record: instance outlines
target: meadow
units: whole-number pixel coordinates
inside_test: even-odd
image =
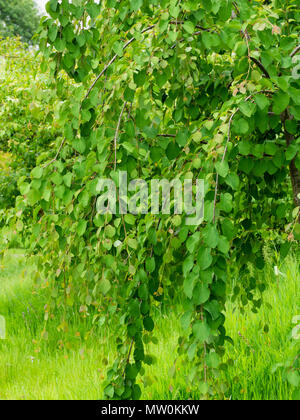
[[[110,331],[106,324],[95,327],[89,317],[84,320],[74,312],[71,323],[62,335],[59,314],[48,324],[46,337],[42,334],[45,325],[44,316],[44,307],[49,291],[35,285],[33,278],[33,270],[26,257],[24,251],[13,249],[5,252],[0,262],[0,314],[5,317],[7,325],[6,340],[0,340],[0,400],[13,399],[35,400],[56,399],[98,399],[103,397],[103,384],[108,364],[114,361],[116,354],[114,343],[115,331]],[[227,303],[226,312],[226,327],[235,344],[226,343],[226,359],[231,360],[229,369],[224,373],[227,384],[226,398],[234,400],[289,400],[295,398],[292,387],[285,379],[283,365],[297,356],[295,347],[291,338],[292,320],[295,316],[300,314],[300,287],[299,264],[297,256],[289,256],[280,269],[280,276],[275,275],[273,266],[270,261],[263,273],[268,285],[261,310],[256,314],[239,309],[232,303]],[[190,392],[187,387],[185,378],[192,366],[182,362],[176,355],[176,346],[181,327],[178,314],[179,308],[176,302],[166,316],[163,309],[155,309],[157,345],[148,345],[148,352],[156,355],[154,364],[147,366],[143,381],[139,380],[143,392],[142,399],[187,399],[200,397]],[[232,279],[233,286],[237,279]]]

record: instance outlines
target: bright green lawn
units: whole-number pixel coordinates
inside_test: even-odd
[[[85,326],[74,313],[73,324],[65,335],[63,343],[59,342],[62,337],[54,327],[50,333],[48,341],[40,339],[44,323],[43,318],[45,299],[43,290],[34,288],[31,278],[31,273],[21,252],[12,250],[0,263],[0,314],[6,317],[7,325],[7,340],[0,340],[0,399],[98,399],[102,397],[102,386],[107,364],[114,360],[113,340],[105,326],[91,334],[88,339],[84,341],[84,333],[91,328],[88,319]],[[290,258],[281,269],[287,277],[275,278],[270,267],[266,272],[270,286],[265,295],[265,303],[258,315],[250,313],[244,315],[237,311],[230,305],[227,310],[227,333],[234,339],[235,347],[227,343],[227,358],[233,359],[233,365],[226,374],[229,385],[228,398],[235,399],[291,399],[293,390],[282,378],[282,369],[272,372],[273,366],[295,356],[289,337],[292,325],[291,321],[294,316],[300,314],[300,286],[297,260]],[[147,368],[145,388],[143,394],[143,399],[188,399],[190,396],[186,388],[185,371],[189,370],[186,364],[176,363],[176,376],[170,375],[170,370],[174,364],[175,352],[179,331],[178,317],[173,313],[167,317],[157,313],[157,336],[160,344],[149,349],[151,353],[157,355],[157,363]],[[269,324],[269,332],[264,331],[265,324]],[[39,353],[34,351],[40,347]]]

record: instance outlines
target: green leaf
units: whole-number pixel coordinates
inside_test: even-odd
[[[131,214],[126,214],[124,217],[125,222],[130,225],[135,225],[136,221],[135,216]]]
[[[193,267],[194,263],[194,259],[193,255],[190,255],[184,260],[183,265],[183,273],[185,278],[189,272],[190,272]]]
[[[43,168],[41,167],[37,167],[33,169],[31,173],[32,177],[38,179],[40,179],[42,177],[43,173]]]
[[[85,220],[80,220],[77,227],[77,232],[79,236],[83,236],[86,231],[87,225],[87,221]]]
[[[170,161],[175,159],[176,158],[177,158],[180,153],[180,149],[176,143],[170,142],[166,150],[166,154],[168,158]]]
[[[193,326],[192,330],[194,335],[199,342],[202,343],[206,342],[210,336],[211,332],[210,328],[209,327],[206,322],[197,321]]]
[[[195,27],[194,23],[190,21],[186,21],[183,25],[184,30],[190,34],[193,34],[195,31]]]
[[[194,286],[195,277],[193,274],[189,274],[185,279],[183,285],[183,289],[186,296],[190,299],[192,298]]]
[[[211,250],[208,248],[201,248],[199,251],[197,259],[197,261],[201,270],[205,270],[211,266],[213,258],[212,259]]]
[[[179,146],[184,147],[186,146],[189,136],[189,134],[188,130],[182,130],[180,131],[179,131],[176,137],[176,142],[177,142]]]
[[[207,225],[203,233],[204,235],[204,241],[206,245],[210,248],[216,248],[217,244],[218,244],[219,234],[215,225]]]
[[[235,121],[233,125],[236,132],[236,133],[241,135],[246,134],[249,130],[249,125],[247,121],[245,119],[241,118],[236,120]]]
[[[146,261],[146,268],[147,272],[152,273],[154,272],[156,264],[155,263],[155,258],[153,257],[149,258],[147,258]]]
[[[138,246],[138,241],[134,238],[128,238],[127,241],[129,247],[135,250],[137,250]]]
[[[264,95],[260,94],[256,95],[255,95],[254,99],[256,103],[261,110],[265,110],[265,109],[269,108],[270,104],[270,100]]]
[[[220,358],[216,352],[212,352],[207,355],[206,356],[206,362],[207,366],[211,368],[216,369],[219,367],[220,363]]]
[[[273,96],[273,112],[278,115],[280,115],[287,107],[289,105],[290,99],[289,95],[283,92],[279,92]]]
[[[217,162],[215,166],[216,168],[217,173],[221,176],[225,178],[228,174],[229,170],[229,166],[227,161],[222,161],[224,162]]]
[[[244,102],[240,103],[239,108],[242,113],[249,118],[254,114],[256,109],[256,105],[254,103],[250,102],[246,101],[248,102]]]
[[[99,292],[105,295],[109,292],[112,286],[111,285],[110,281],[107,279],[102,279],[99,283]]]
[[[149,317],[145,317],[143,321],[143,324],[146,331],[152,332],[154,328],[154,323],[151,317],[147,316]]]
[[[114,237],[116,233],[116,229],[112,226],[111,225],[107,225],[105,228],[104,232],[105,232],[106,237],[111,238],[113,238]]]
[[[208,287],[204,284],[200,284],[198,283],[195,288],[193,294],[193,301],[195,304],[196,305],[201,305],[207,302],[210,296],[210,291]]]
[[[300,384],[300,377],[299,373],[293,370],[290,370],[287,374],[287,379],[290,384],[295,387],[298,387]]]

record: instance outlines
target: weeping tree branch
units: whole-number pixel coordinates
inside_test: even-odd
[[[233,113],[230,118],[229,123],[227,140],[221,162],[223,163],[225,160],[228,148],[229,143],[231,139],[231,128],[234,116],[241,110],[238,107]],[[214,198],[213,217],[213,223],[217,222],[216,221],[216,207],[218,194],[219,180],[219,175],[217,172],[216,179],[215,194]],[[253,98],[255,95],[263,93],[266,94],[273,94],[273,92],[269,90],[261,90],[250,95],[245,99],[245,103],[246,102]]]
[[[290,55],[290,57],[294,58],[293,57],[300,51],[300,45],[298,45],[293,51]]]
[[[202,31],[212,32],[211,31],[211,29],[209,28],[205,28],[199,25],[196,25],[195,28],[200,29]],[[186,22],[182,21],[170,21],[169,23],[172,25],[182,25]]]
[[[44,169],[48,167],[57,160],[58,157],[66,141],[66,138],[64,138],[60,145],[56,155],[50,162],[43,166]]]
[[[89,89],[84,99],[87,99],[96,84],[99,80],[105,73],[108,69],[117,59],[119,57],[118,54],[115,54],[115,55],[104,68],[94,81],[90,88]],[[125,51],[129,45],[133,43],[136,39],[137,38],[133,37],[123,46],[123,51]],[[156,26],[154,25],[152,25],[148,27],[141,31],[141,34],[143,34],[151,30]]]
[[[122,108],[119,118],[115,134],[114,139],[114,150],[115,154],[114,169],[116,172],[117,160],[117,141],[120,128],[123,115],[125,108],[127,104],[127,102],[125,102]]]
[[[249,58],[258,66],[268,79],[270,79],[270,76],[268,72],[261,62],[255,58],[251,56]]]
[[[224,151],[221,162],[223,163],[225,160],[228,148],[228,145],[230,141],[231,137],[231,127],[234,116],[236,115],[239,110],[239,108],[234,111],[234,112],[231,116],[229,122],[228,133],[226,145]],[[217,172],[216,179],[215,194],[214,199],[213,218],[213,223],[217,222],[216,221],[216,208],[218,192],[219,180],[219,175]]]
[[[85,100],[88,98],[91,92],[99,80],[106,72],[111,65],[116,61],[119,56],[116,53],[115,55],[104,68],[94,81],[90,87],[84,99]],[[56,161],[66,141],[66,139],[65,138],[62,142],[54,159],[52,160],[46,165],[43,167],[45,168],[49,166],[54,162]],[[137,39],[133,37],[123,46],[123,51],[131,44]],[[148,27],[141,31],[141,35],[151,30],[156,26],[152,25]],[[125,103],[122,113],[122,116],[125,108]],[[116,135],[117,136],[119,129],[118,127]]]

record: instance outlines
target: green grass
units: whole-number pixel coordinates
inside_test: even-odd
[[[26,260],[20,251],[13,250],[0,261],[0,314],[6,318],[7,326],[7,340],[0,340],[0,399],[102,399],[102,389],[107,367],[114,359],[115,353],[113,334],[106,326],[94,330],[87,338],[84,333],[92,328],[90,319],[83,320],[75,313],[67,331],[63,334],[56,329],[60,321],[60,314],[50,324],[48,341],[40,337],[44,327],[44,306],[46,302],[47,289],[35,286],[32,269],[26,265]],[[273,366],[295,356],[289,337],[292,318],[300,313],[300,289],[298,263],[295,258],[289,258],[281,269],[286,277],[276,278],[269,267],[265,273],[269,287],[264,296],[264,304],[258,314],[236,310],[232,304],[228,304],[226,327],[236,345],[226,344],[226,358],[234,361],[225,376],[228,386],[227,397],[233,399],[247,399],[280,400],[291,399],[293,390],[282,377],[283,371],[279,369],[273,372]],[[157,310],[157,337],[160,343],[147,349],[150,353],[156,355],[157,363],[146,368],[145,381],[142,386],[144,399],[187,399],[191,397],[185,377],[189,370],[188,364],[177,361],[174,375],[170,374],[176,355],[176,345],[180,330],[178,318],[173,310],[168,317]]]

